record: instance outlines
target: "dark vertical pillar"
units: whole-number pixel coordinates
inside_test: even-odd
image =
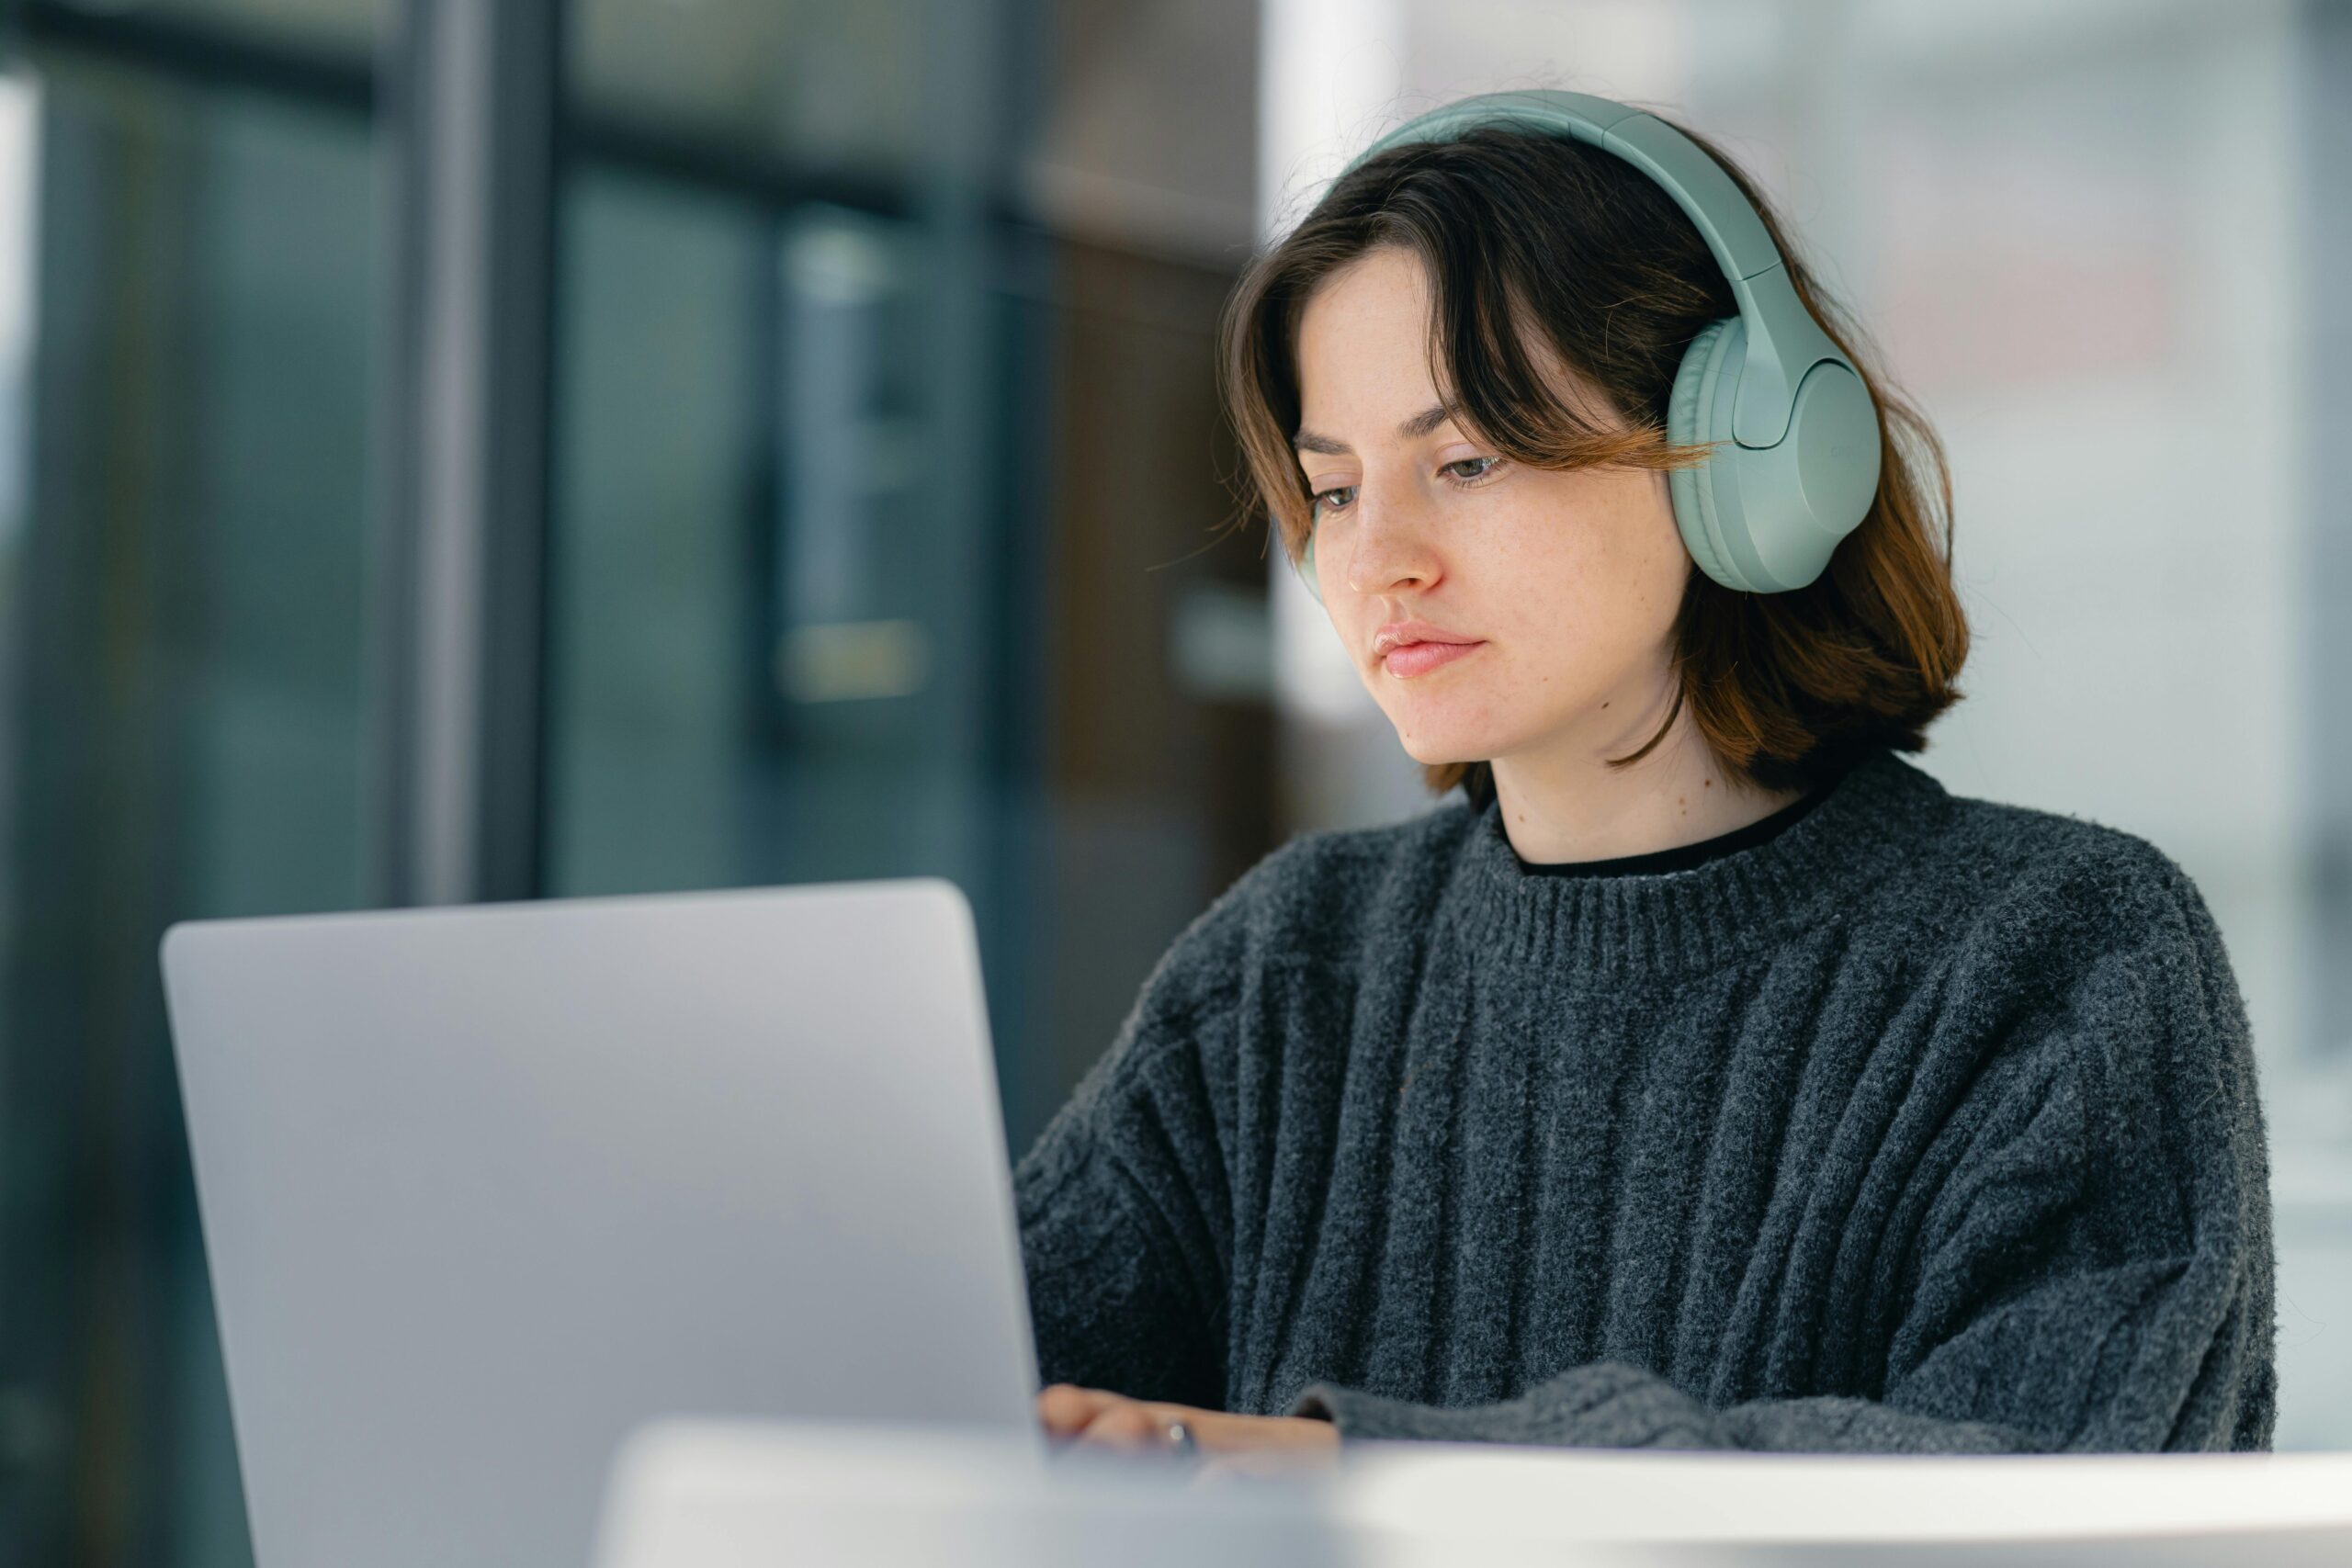
[[[381,893],[386,903],[442,903],[531,897],[542,889],[545,571],[548,527],[556,123],[560,99],[560,0],[407,0],[389,78],[388,125],[397,151],[393,319],[386,337],[394,378],[387,401],[379,581],[383,588],[377,651]]]

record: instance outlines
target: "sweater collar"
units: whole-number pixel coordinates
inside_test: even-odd
[[[1829,786],[1830,793],[1797,821],[1769,840],[1688,870],[1588,878],[1528,871],[1519,861],[1503,829],[1498,801],[1490,801],[1472,818],[1453,886],[1462,929],[1476,948],[1500,961],[1530,964],[1546,971],[1623,977],[1711,968],[1754,952],[1852,903],[1862,891],[1906,859],[1944,820],[1951,798],[1939,781],[1890,749],[1871,750]]]

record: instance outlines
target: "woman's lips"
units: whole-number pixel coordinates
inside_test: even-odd
[[[1385,655],[1382,664],[1389,673],[1401,679],[1409,679],[1451,663],[1484,646],[1483,642],[1453,643],[1424,641],[1400,645]]]

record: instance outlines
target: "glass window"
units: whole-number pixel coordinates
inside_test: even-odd
[[[858,8],[586,0],[572,16],[571,157],[564,181],[549,650],[549,891],[579,894],[933,874],[954,880],[974,902],[1012,1143],[1023,1146],[1104,1046],[1166,942],[1269,844],[1272,749],[1259,539],[1212,536],[1230,513],[1231,452],[1215,410],[1213,325],[1234,265],[1172,258],[1125,231],[1072,237],[1081,203],[1025,209],[1022,121],[1070,125],[1067,104],[1012,102],[1025,8],[905,0]],[[1165,82],[1164,55],[1139,49],[1122,74],[1087,82]],[[972,60],[956,92],[923,91],[922,74]]]
[[[550,874],[556,892],[610,892],[726,885],[740,878],[744,757],[757,733],[755,620],[759,608],[750,565],[760,434],[754,399],[764,370],[761,344],[751,332],[770,254],[766,224],[739,204],[631,178],[589,175],[573,182],[561,233],[569,276],[560,332],[565,393],[555,489],[560,523],[551,550]]]
[[[101,63],[88,50],[47,51],[35,42],[28,73],[0,88],[0,194],[30,219],[0,233],[0,1426],[11,1450],[13,1506],[0,1510],[0,1560],[242,1564],[250,1557],[155,958],[162,929],[177,918],[351,908],[366,897],[365,685],[370,422],[379,217],[374,138],[361,116]]]

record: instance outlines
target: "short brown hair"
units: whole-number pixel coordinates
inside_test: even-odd
[[[1403,245],[1425,264],[1432,285],[1432,378],[1479,435],[1510,460],[1556,469],[1610,464],[1664,470],[1703,462],[1709,448],[1668,442],[1666,408],[1685,346],[1711,321],[1737,313],[1730,286],[1694,225],[1659,185],[1615,155],[1552,133],[1484,125],[1446,141],[1403,144],[1366,160],[1335,182],[1301,223],[1247,267],[1227,300],[1221,328],[1221,392],[1247,463],[1243,527],[1268,514],[1291,561],[1302,558],[1312,503],[1291,443],[1300,416],[1295,334],[1306,301],[1321,281],[1379,245]],[[1922,751],[1925,727],[1962,696],[1953,684],[1969,649],[1969,626],[1951,578],[1951,487],[1941,443],[1922,415],[1893,390],[1859,332],[1816,281],[1751,180],[1709,141],[1668,120],[1718,162],[1758,211],[1800,299],[1860,371],[1882,415],[1882,475],[1869,512],[1812,585],[1777,593],[1742,593],[1691,570],[1675,626],[1678,692],[1664,725],[1637,750],[1611,763],[1629,767],[1665,739],[1684,702],[1723,765],[1767,790],[1810,789],[1878,746]],[[1555,396],[1528,346],[1532,340],[1611,400],[1619,428],[1588,423]],[[1493,794],[1488,762],[1425,764],[1433,795],[1460,785],[1481,805]]]

